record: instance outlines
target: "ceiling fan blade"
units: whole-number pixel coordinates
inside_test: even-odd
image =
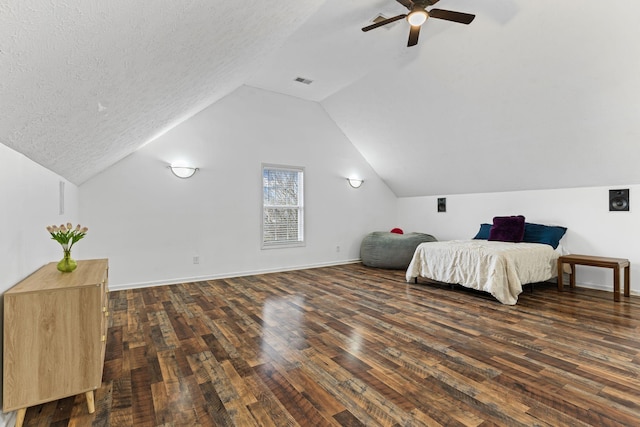
[[[418,42],[419,35],[421,26],[411,26],[408,42],[407,46],[410,47],[416,45]]]
[[[404,14],[390,18],[386,19],[365,27],[361,29],[364,33],[371,30],[388,24],[404,18],[408,15]]]
[[[469,24],[475,19],[475,15],[465,13],[446,10],[438,9],[432,9],[427,12],[431,18],[441,19],[464,24]]]
[[[401,4],[408,9],[411,10],[413,6],[413,1],[409,0],[396,0],[397,2]]]

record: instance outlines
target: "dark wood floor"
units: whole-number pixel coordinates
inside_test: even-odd
[[[380,426],[536,426],[640,426],[640,297],[623,298],[615,304],[611,293],[580,288],[559,293],[553,284],[537,285],[533,293],[524,292],[516,306],[504,306],[487,295],[430,284],[406,284],[403,271],[379,270],[353,265],[115,292],[110,297],[112,324],[109,330],[103,385],[96,393],[96,414],[88,415],[83,395],[28,409],[25,424],[29,426]]]

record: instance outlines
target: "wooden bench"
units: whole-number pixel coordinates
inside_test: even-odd
[[[557,263],[558,273],[558,290],[563,291],[563,268],[564,264],[569,264],[571,269],[570,276],[570,287],[575,289],[575,265],[581,265],[608,268],[613,269],[613,279],[614,301],[620,301],[620,272],[624,267],[624,297],[630,296],[630,263],[628,259],[604,257],[585,255],[569,254],[571,255],[560,256]]]

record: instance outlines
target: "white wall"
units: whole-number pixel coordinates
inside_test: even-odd
[[[110,261],[110,288],[148,285],[342,263],[359,258],[359,246],[364,235],[373,230],[385,230],[396,226],[396,198],[326,114],[319,104],[244,86],[222,100],[185,122],[80,186],[80,210],[82,219],[91,229],[91,237],[82,241],[88,257],[108,257]],[[262,162],[305,167],[306,246],[301,248],[260,250]],[[178,159],[187,159],[201,169],[192,178],[182,180],[173,176],[166,165]],[[350,187],[344,177],[354,174],[364,178],[365,183],[357,190]],[[199,264],[193,265],[193,256],[199,256]]]
[[[406,229],[431,233],[440,240],[469,239],[474,237],[481,223],[491,223],[494,216],[523,214],[528,222],[566,226],[568,230],[561,243],[565,249],[572,253],[627,258],[631,261],[631,289],[633,293],[640,294],[640,281],[633,279],[640,276],[640,215],[634,207],[640,194],[640,185],[621,185],[617,186],[532,191],[439,196],[447,199],[447,213],[437,213],[437,197],[421,197],[399,198],[398,203],[398,222]],[[582,286],[612,290],[612,274],[610,269],[578,266],[576,280]],[[608,212],[609,189],[630,188],[630,212]]]
[[[0,244],[0,293],[4,292],[45,264],[62,259],[62,250],[59,244],[51,239],[45,228],[48,225],[77,221],[78,205],[78,190],[76,186],[4,145],[0,144],[0,216],[2,227],[2,238]],[[65,215],[59,215],[59,181],[65,182]],[[8,425],[13,422],[14,414],[2,414],[0,416],[0,425]],[[0,326],[3,318],[2,306],[0,303]],[[76,252],[74,246],[74,257],[81,252]]]

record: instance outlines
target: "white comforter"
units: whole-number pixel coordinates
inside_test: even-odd
[[[522,284],[541,282],[557,276],[557,260],[560,254],[549,245],[534,243],[515,243],[479,240],[459,240],[455,241],[432,242],[420,244],[417,248],[406,273],[406,280],[411,281],[419,276],[445,283],[459,284],[466,287],[487,292],[504,304],[512,305],[516,304],[518,295],[522,292]]]

